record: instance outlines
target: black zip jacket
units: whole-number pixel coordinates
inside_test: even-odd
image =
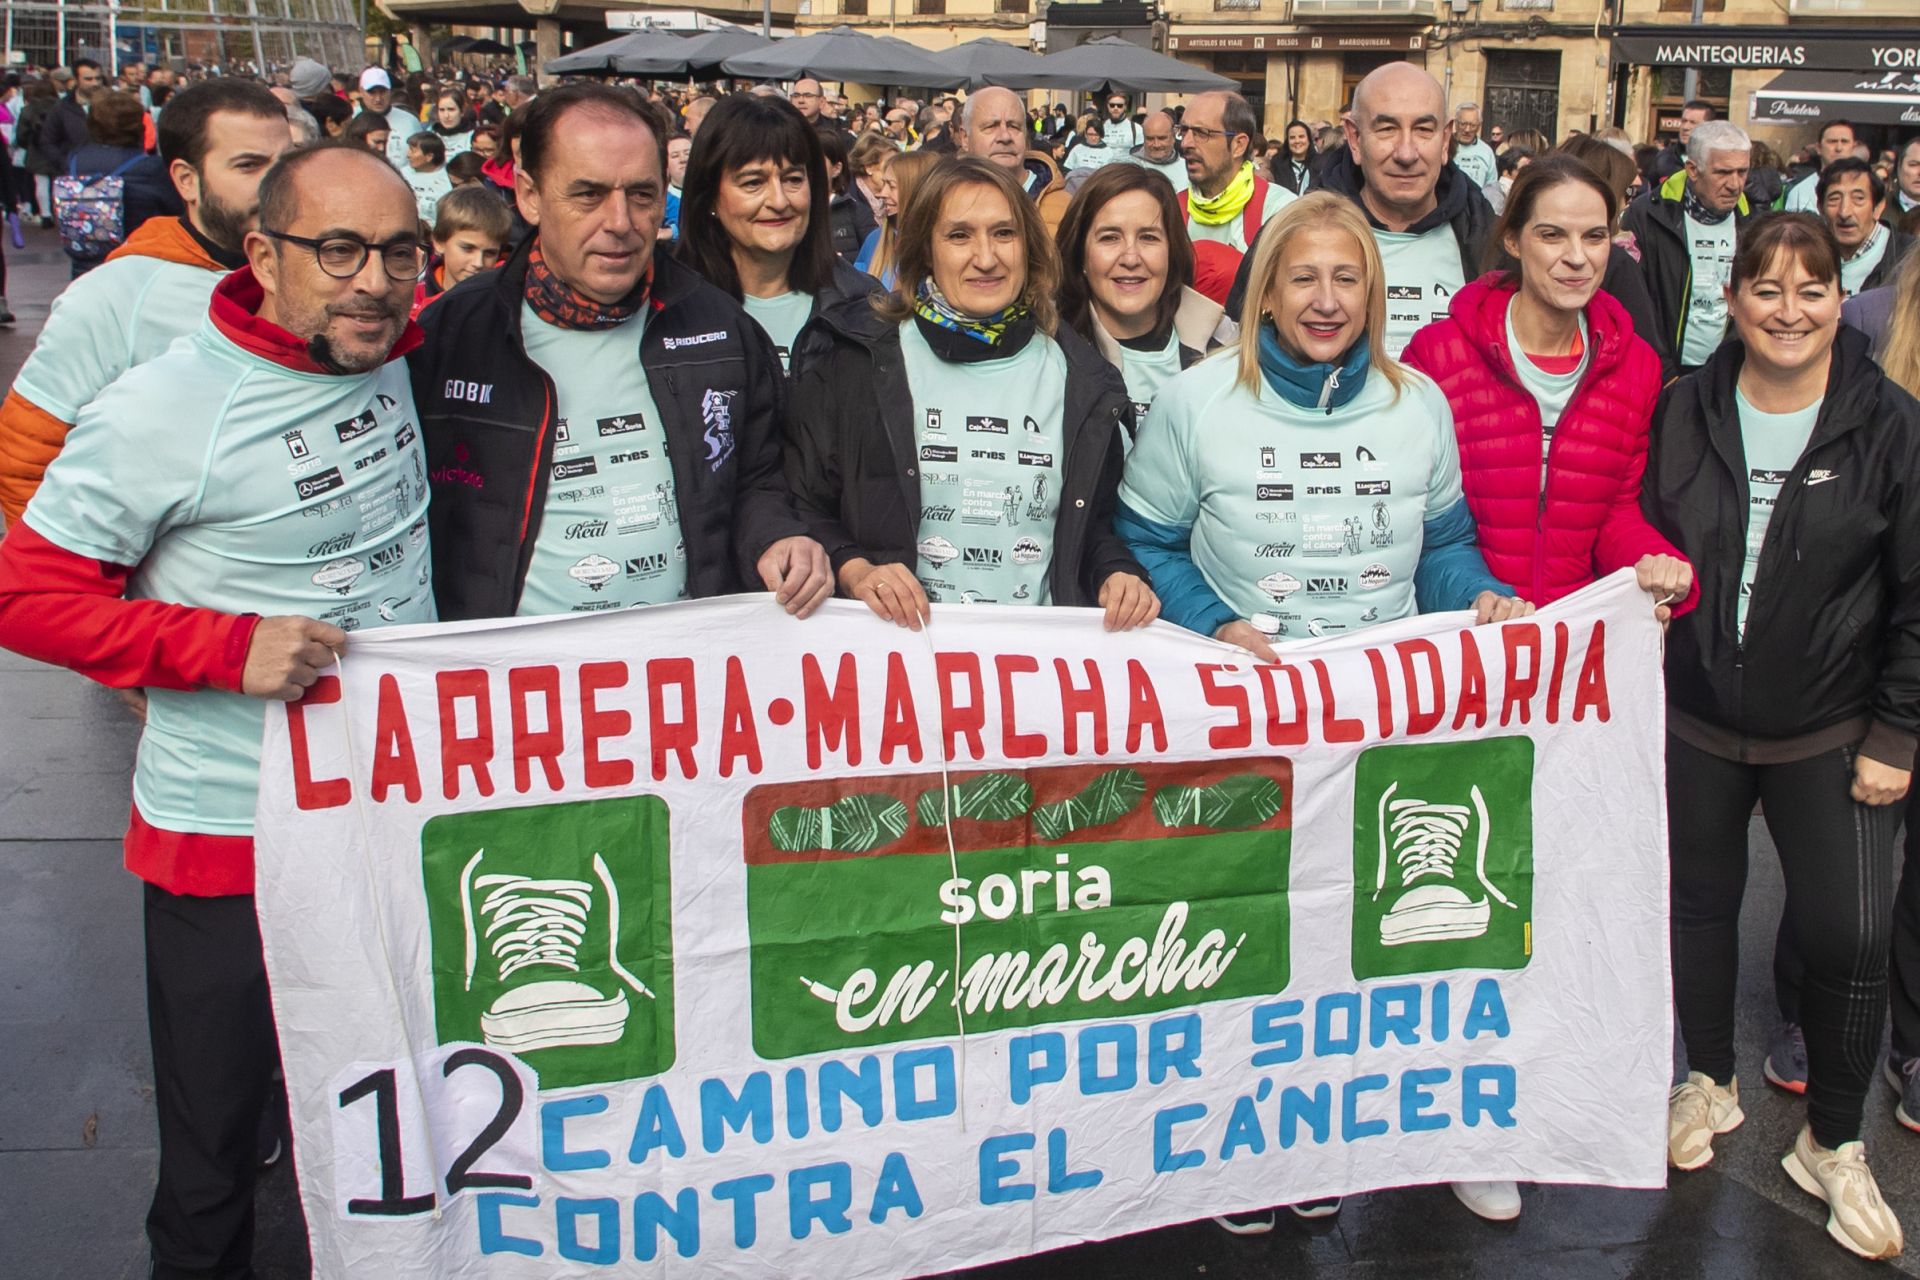
[[[897,328],[862,297],[823,311],[808,326],[795,353],[786,449],[786,474],[799,512],[838,570],[851,558],[915,567],[921,506],[912,400]],[[1133,411],[1120,374],[1079,335],[1063,325],[1053,336],[1067,361],[1060,498],[1049,577],[1050,598],[1055,605],[1094,605],[1101,585],[1115,571],[1147,576],[1112,529],[1111,518],[1122,473],[1121,431],[1133,432]],[[981,377],[995,376],[983,363]]]
[[[1911,768],[1920,728],[1920,404],[1883,375],[1869,357],[1866,336],[1843,326],[1835,344],[1826,396],[1807,447],[1790,473],[1768,526],[1743,641],[1735,614],[1748,527],[1749,479],[1735,403],[1735,387],[1745,348],[1729,339],[1700,370],[1668,387],[1655,414],[1643,495],[1649,519],[1694,564],[1701,590],[1698,607],[1671,623],[1665,662],[1668,698],[1673,707],[1738,735],[1769,739],[1793,738],[1866,716],[1872,720],[1861,753],[1897,768]]]
[[[1640,257],[1640,265],[1664,347],[1656,342],[1655,349],[1673,354],[1669,372],[1678,372],[1691,300],[1692,259],[1687,245],[1681,193],[1684,175],[1659,187],[1651,187],[1628,206],[1621,219],[1622,230],[1633,234]],[[1736,249],[1744,232],[1751,209],[1743,192],[1734,212]]]
[[[549,498],[557,393],[551,378],[527,356],[520,319],[531,239],[499,268],[462,281],[420,314],[426,342],[408,357],[431,479],[430,529],[439,546],[434,565],[436,598],[443,621],[510,616],[516,612]],[[702,598],[762,588],[755,562],[772,543],[804,532],[781,481],[778,417],[781,373],[772,345],[731,298],[664,254],[655,253],[650,305],[655,309],[637,351],[660,413],[677,490],[690,597]]]
[[[876,226],[871,209],[864,197],[855,191],[832,197],[829,207],[829,218],[832,249],[839,259],[850,265],[857,256],[866,239]]]
[[[1915,237],[1895,228],[1889,228],[1891,239],[1879,262],[1863,282],[1857,293],[1892,284],[1899,268],[1905,257],[1913,248]]]

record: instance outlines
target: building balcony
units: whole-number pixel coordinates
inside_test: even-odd
[[[1293,0],[1292,9],[1294,20],[1299,23],[1377,19],[1404,21],[1430,21],[1434,15],[1434,0]]]
[[[1880,19],[1911,20],[1920,19],[1920,0],[1788,0],[1787,10],[1790,17],[1816,19]]]

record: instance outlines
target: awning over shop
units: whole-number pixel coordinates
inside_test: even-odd
[[[1920,126],[1920,70],[1857,73],[1795,70],[1783,72],[1756,93],[1752,124],[1793,124],[1839,119],[1865,124]]]
[[[1628,25],[1613,29],[1612,61],[1643,66],[1715,67],[1809,71],[1881,72],[1920,69],[1920,37],[1911,31],[1876,31],[1872,29],[1790,28],[1714,24],[1710,27]]]

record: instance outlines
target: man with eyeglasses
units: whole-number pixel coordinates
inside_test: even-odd
[[[260,228],[246,234],[246,265],[222,279],[195,335],[117,380],[85,408],[24,518],[0,545],[0,645],[119,688],[146,687],[150,700],[135,771],[125,863],[144,883],[146,982],[160,1148],[158,1183],[147,1222],[155,1278],[250,1275],[258,1131],[278,1053],[254,903],[253,824],[264,700],[293,701],[310,689],[357,629],[432,621],[423,447],[401,354],[419,336],[407,320],[415,281],[425,261],[411,192],[390,166],[363,148],[324,143],[280,158],[260,183]]]
[[[0,408],[0,518],[16,522],[82,408],[127,370],[159,355],[202,323],[210,296],[221,275],[244,263],[243,239],[256,223],[259,180],[290,143],[285,110],[264,85],[226,76],[192,84],[170,99],[157,129],[160,156],[187,211],[183,217],[147,219],[103,264],[68,285],[56,300],[39,338]]]
[[[1123,153],[1141,145],[1144,140],[1141,125],[1130,117],[1130,105],[1125,94],[1111,94],[1106,102],[1107,118],[1102,127],[1104,142],[1107,147],[1116,152]]]
[[[1200,93],[1187,105],[1177,133],[1190,187],[1179,195],[1189,234],[1195,245],[1197,278],[1230,281],[1265,222],[1295,197],[1293,193],[1257,175],[1251,156],[1258,123],[1249,103],[1239,94],[1226,91]]]
[[[819,124],[822,118],[823,92],[819,81],[810,77],[805,77],[794,82],[788,98],[810,126]]]
[[[515,200],[535,232],[506,263],[447,292],[421,315],[427,340],[411,360],[433,482],[432,527],[445,556],[435,567],[440,615],[452,619],[583,613],[765,589],[790,613],[805,617],[834,590],[827,556],[793,512],[783,474],[778,412],[784,376],[773,346],[736,301],[654,247],[664,208],[664,124],[632,95],[602,84],[574,83],[543,93],[522,120]]]

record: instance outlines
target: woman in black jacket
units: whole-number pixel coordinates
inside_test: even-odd
[[[1895,840],[1920,730],[1920,405],[1871,364],[1863,335],[1840,327],[1839,248],[1822,222],[1808,214],[1776,214],[1746,230],[1732,268],[1728,310],[1737,333],[1698,371],[1670,388],[1656,414],[1646,485],[1650,518],[1697,567],[1700,605],[1673,623],[1666,653],[1675,997],[1689,1071],[1670,1099],[1669,1161],[1682,1170],[1711,1160],[1713,1138],[1741,1123],[1733,1044],[1738,919],[1747,871],[1748,820],[1758,799],[1786,874],[1786,917],[1806,971],[1800,1000],[1809,1062],[1807,1123],[1783,1163],[1795,1182],[1830,1205],[1829,1234],[1856,1255],[1890,1258],[1902,1248],[1900,1225],[1879,1194],[1858,1137],[1885,1014]]]
[[[1271,181],[1300,197],[1319,185],[1315,171],[1316,163],[1312,132],[1304,122],[1293,119],[1284,129],[1283,146],[1270,157],[1268,166]]]
[[[1121,372],[1139,420],[1163,383],[1204,355],[1207,342],[1225,311],[1192,288],[1195,256],[1175,192],[1164,175],[1140,165],[1114,164],[1097,169],[1075,194],[1055,234],[1061,260],[1060,311],[1062,322],[1084,337]]]
[[[837,129],[816,129],[815,133],[821,145],[828,177],[830,246],[833,253],[845,263],[852,264],[877,224],[864,194],[855,187],[850,167],[851,138]]]
[[[841,594],[862,600],[878,615],[917,631],[931,602],[1102,605],[1110,630],[1145,625],[1159,608],[1140,567],[1110,527],[1122,466],[1122,436],[1133,415],[1119,374],[1073,331],[1056,323],[1053,301],[1059,270],[1042,219],[1006,170],[970,157],[935,166],[902,210],[897,289],[883,301],[854,300],[824,312],[809,330],[796,364],[785,466],[797,509],[832,560]]]
[[[838,259],[832,247],[829,208],[830,190],[820,136],[788,101],[768,96],[734,94],[721,101],[706,117],[689,153],[680,212],[677,257],[741,303],[774,344],[786,369],[800,331],[822,308],[878,290],[878,283]]]

